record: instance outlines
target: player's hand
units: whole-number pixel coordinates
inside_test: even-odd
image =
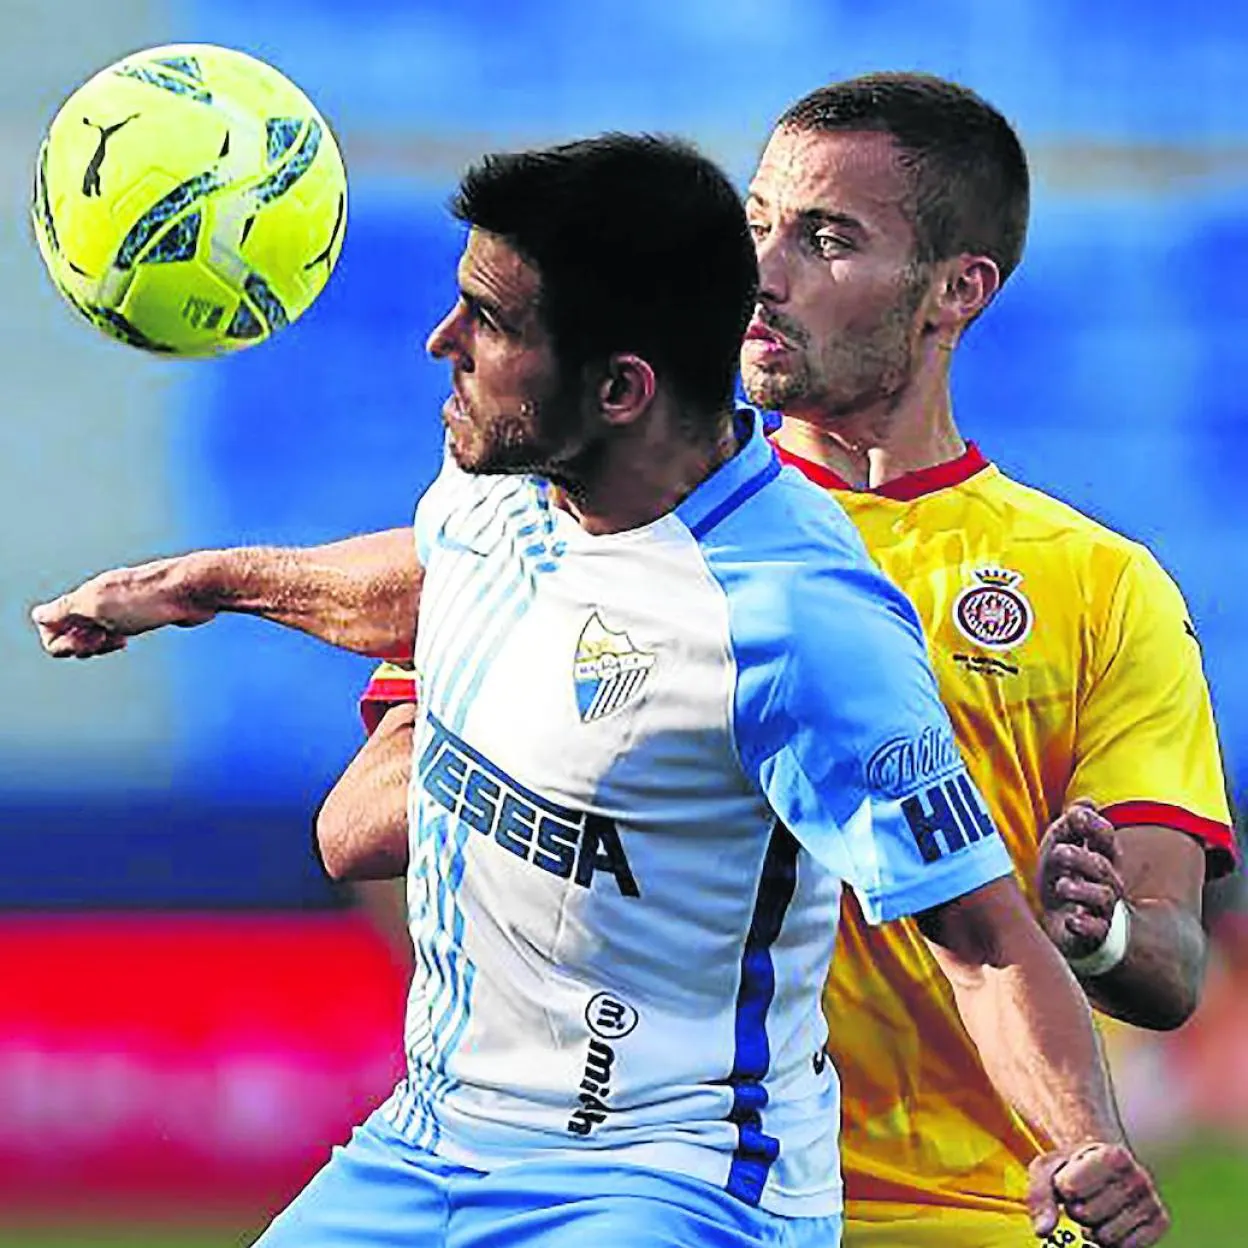
[[[187,627],[207,622],[216,613],[196,604],[186,590],[177,559],[162,559],[131,568],[122,568],[104,572],[56,599],[32,608],[31,615],[44,650],[53,657],[89,658],[123,649],[129,637],[169,625]]]
[[[1066,959],[1086,957],[1105,943],[1116,903],[1127,895],[1119,870],[1120,854],[1112,824],[1097,812],[1092,801],[1079,798],[1046,831],[1039,850],[1038,881],[1042,924],[1051,941]]]
[[[1028,1207],[1037,1236],[1044,1238],[1054,1230],[1062,1210],[1102,1248],[1148,1248],[1162,1238],[1170,1226],[1170,1218],[1149,1172],[1138,1162],[1124,1144],[1091,1143],[1075,1149],[1048,1153],[1031,1162]]]

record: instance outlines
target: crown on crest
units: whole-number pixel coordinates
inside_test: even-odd
[[[1003,568],[992,566],[974,569],[974,577],[984,585],[999,588],[1008,588],[1018,583],[1022,579],[1021,574]]]

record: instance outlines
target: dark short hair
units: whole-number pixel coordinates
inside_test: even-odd
[[[940,260],[964,253],[985,255],[995,260],[1004,282],[1021,259],[1029,212],[1029,174],[1025,153],[1015,131],[1000,113],[970,89],[937,77],[920,73],[892,72],[869,74],[819,88],[792,105],[781,118],[777,127],[803,131],[870,131],[891,134],[911,174],[913,191],[910,213],[916,233],[917,258],[921,263]]]
[[[537,270],[540,280],[539,308],[561,364],[569,369],[593,364],[617,352],[632,352],[648,360],[659,378],[696,414],[720,411],[732,402],[741,341],[755,303],[758,279],[754,249],[740,196],[722,170],[685,142],[663,137],[614,133],[539,150],[488,155],[465,173],[450,207],[458,219],[503,239]]]

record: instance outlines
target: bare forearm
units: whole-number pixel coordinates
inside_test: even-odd
[[[1001,880],[920,917],[920,926],[952,987],[960,1014],[998,1091],[1023,1117],[1050,1136],[1058,1147],[1071,1147],[1087,1141],[1117,1142],[1122,1136],[1108,1077],[1086,999],[1068,966],[1035,922],[1013,880]]]
[[[1051,941],[1072,965],[1090,1000],[1101,1010],[1138,1026],[1163,1030],[1180,1026],[1196,1008],[1203,983],[1207,949],[1202,923],[1202,891],[1207,869],[1205,846],[1190,836],[1167,826],[1135,824],[1117,828],[1083,800],[1072,805],[1047,829],[1041,847],[1037,876],[1042,922]]]
[[[1203,983],[1208,947],[1200,922],[1187,909],[1167,901],[1142,901],[1130,903],[1130,936],[1125,959],[1111,971],[1099,976],[1080,979],[1088,997],[1099,1010],[1136,1026],[1165,1031],[1182,1025],[1196,1009]]]
[[[359,881],[388,879],[404,875],[408,865],[407,792],[411,769],[411,748],[415,706],[401,705],[389,709],[372,737],[355,756],[325,800],[318,815],[316,831],[318,849],[328,874],[334,879]]]
[[[985,968],[981,982],[954,989],[962,1019],[998,1092],[1027,1120],[1047,1134],[1061,1148],[1093,1140],[1112,1143],[1123,1137],[1097,1037],[1073,976],[1055,951],[1044,950],[1013,965]]]
[[[363,654],[382,655],[410,652],[414,640],[420,584],[420,570],[410,529],[404,528],[361,536],[310,549],[257,547],[197,552],[172,562],[171,575],[180,578],[188,600],[205,611],[252,614],[307,633],[330,644]]]
[[[1152,1178],[1126,1145],[1086,999],[1066,962],[1032,917],[1014,880],[1004,877],[919,916],[919,925],[950,982],[964,1023],[998,1092],[1028,1121],[1050,1138],[1053,1145],[1030,1163],[1027,1204],[1036,1236],[1043,1238],[1055,1230],[1062,1210],[1092,1234],[1090,1239],[1108,1246],[1145,1248],[1162,1238],[1170,1221]]]

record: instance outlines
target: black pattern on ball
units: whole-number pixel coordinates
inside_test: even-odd
[[[202,212],[196,211],[187,215],[170,227],[151,249],[143,256],[140,264],[166,263],[189,260],[194,257],[202,224]]]
[[[214,103],[212,93],[204,87],[158,69],[140,65],[129,65],[117,70],[118,76],[130,78],[207,105]]]
[[[290,188],[310,167],[320,147],[322,131],[318,122],[314,119],[309,122],[308,129],[296,151],[282,168],[258,184],[253,194],[257,203],[263,205],[271,202],[287,192]]]
[[[241,340],[249,340],[262,337],[264,333],[264,326],[246,302],[240,302],[225,332],[226,337]]]
[[[157,58],[151,63],[171,69],[199,83],[203,83],[203,73],[198,60],[192,56],[175,56],[164,58]]]
[[[198,198],[218,188],[222,182],[213,172],[204,172],[179,185],[159,200],[130,228],[117,253],[116,266],[123,271],[131,267],[142,251],[158,232],[163,224],[186,209]]]
[[[270,164],[277,162],[295,143],[303,126],[302,118],[269,118],[266,122],[267,150],[267,159]]]
[[[60,248],[48,197],[47,180],[48,142],[44,140],[36,163],[33,210],[37,213],[48,243],[54,253],[59,253]]]
[[[289,325],[289,317],[283,304],[260,275],[254,272],[247,275],[244,286],[246,293],[266,320],[271,333]]]

